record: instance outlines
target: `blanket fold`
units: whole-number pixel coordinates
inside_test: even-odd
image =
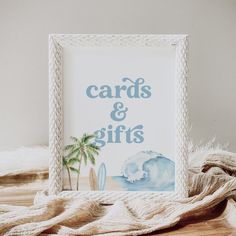
[[[198,168],[189,166],[189,197],[178,201],[157,200],[149,201],[140,200],[130,201],[118,201],[111,205],[103,205],[95,201],[85,201],[84,199],[56,196],[52,196],[48,197],[42,192],[36,195],[34,205],[29,207],[18,206],[0,205],[0,235],[17,235],[28,236],[38,235],[41,233],[48,234],[71,235],[112,235],[116,236],[131,235],[141,235],[168,228],[185,221],[190,218],[205,216],[209,212],[220,203],[227,201],[231,203],[231,208],[224,214],[234,214],[231,218],[236,217],[236,205],[234,199],[236,199],[236,155],[228,153],[210,154],[206,155],[204,161]],[[236,227],[236,223],[232,222],[232,226]],[[38,200],[43,198],[43,202]]]

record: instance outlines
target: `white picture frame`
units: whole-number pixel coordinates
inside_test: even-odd
[[[153,199],[159,197],[163,197],[171,199],[179,199],[188,196],[187,179],[187,157],[188,135],[187,126],[188,122],[187,109],[187,85],[188,69],[187,65],[188,45],[188,39],[187,35],[167,35],[121,34],[51,34],[49,37],[49,148],[50,152],[49,169],[49,195],[58,194],[64,196],[77,196],[89,199],[96,200],[106,203],[111,203],[117,200],[130,200],[138,198],[143,199]],[[175,191],[159,191],[155,192],[151,191],[63,191],[63,169],[62,160],[64,144],[64,94],[63,90],[64,80],[64,52],[66,48],[74,49],[83,47],[96,48],[102,47],[109,48],[141,48],[154,49],[160,47],[169,47],[173,48],[175,54],[174,65],[175,97],[174,106],[175,110],[174,141],[175,171]]]

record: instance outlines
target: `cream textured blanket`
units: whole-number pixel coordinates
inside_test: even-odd
[[[82,199],[70,198],[65,198],[54,196],[47,197],[43,192],[35,196],[35,205],[29,207],[0,205],[0,235],[18,235],[27,236],[38,235],[41,233],[65,235],[141,235],[173,226],[189,217],[205,215],[213,207],[221,202],[226,198],[231,201],[236,198],[236,154],[223,151],[197,151],[190,156],[189,181],[189,198],[178,201],[167,201],[161,198],[154,201],[142,201],[138,200],[130,202],[117,201],[114,205],[105,206],[93,201],[86,201]]]

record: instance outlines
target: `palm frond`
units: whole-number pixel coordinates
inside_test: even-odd
[[[68,159],[72,158],[77,157],[77,159],[80,154],[80,150],[81,149],[77,148],[67,154],[66,158],[70,158]]]
[[[94,165],[96,164],[96,161],[94,157],[91,153],[88,153],[88,157],[91,163]]]
[[[63,159],[63,166],[67,166],[67,160],[64,156]]]
[[[74,158],[68,159],[67,164],[68,165],[73,166],[75,163],[79,162],[79,159],[75,157]]]
[[[85,152],[84,150],[82,155],[84,160],[85,165],[87,165],[88,155],[86,151]]]
[[[84,139],[85,139],[87,135],[88,134],[84,133],[81,139],[81,143],[84,143]]]
[[[79,139],[73,136],[71,136],[70,139],[74,142],[78,142],[79,140]]]
[[[64,148],[65,151],[69,151],[73,150],[75,146],[71,144],[72,145],[66,145]]]
[[[85,133],[82,138],[82,140],[85,144],[89,144],[88,143],[91,139],[95,138],[95,135],[93,134],[87,134]]]
[[[97,155],[99,154],[99,151],[100,149],[93,145],[89,145],[85,147],[87,148],[86,149],[90,152]]]
[[[69,167],[71,171],[72,171],[78,174],[79,173],[80,173],[79,169],[77,169],[73,167]]]
[[[90,146],[98,151],[100,150],[100,147],[92,143],[88,145]]]

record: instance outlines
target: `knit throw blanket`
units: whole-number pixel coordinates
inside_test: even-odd
[[[47,197],[45,193],[40,193],[36,195],[34,205],[29,207],[4,205],[0,205],[0,235],[17,235],[28,236],[39,235],[40,233],[66,235],[112,235],[116,236],[123,235],[141,235],[171,227],[192,217],[200,217],[207,214],[211,209],[221,202],[226,199],[233,202],[236,198],[236,154],[217,150],[199,150],[191,153],[189,160],[189,198],[183,199],[179,201],[168,201],[162,198],[151,201],[142,201],[138,199],[134,201],[118,201],[111,205],[103,205],[95,201],[88,201],[83,199],[54,196]]]

